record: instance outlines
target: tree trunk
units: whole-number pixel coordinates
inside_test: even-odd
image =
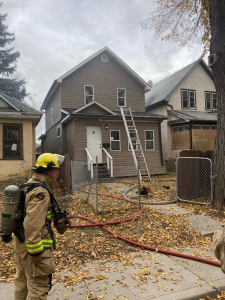
[[[213,208],[221,210],[225,203],[225,135],[225,24],[225,0],[209,0],[210,12],[211,40],[210,45],[210,54],[214,54],[217,60],[211,66],[214,77],[216,90],[217,94],[218,110],[217,121],[217,134],[214,154],[213,165],[213,174],[215,177],[213,180]]]

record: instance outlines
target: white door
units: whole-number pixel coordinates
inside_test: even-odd
[[[87,126],[87,148],[93,160],[93,163],[96,163],[96,156],[98,156],[98,163],[102,163],[102,140],[101,127],[99,126]]]

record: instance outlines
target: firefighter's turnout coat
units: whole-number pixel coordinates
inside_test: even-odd
[[[20,243],[17,237],[15,237],[14,244],[16,255],[16,267],[15,290],[15,300],[47,299],[47,293],[49,290],[49,275],[55,272],[55,267],[52,250],[54,240],[55,245],[57,242],[55,239],[53,231],[50,227],[54,217],[51,208],[51,200],[49,192],[44,187],[36,187],[29,192],[26,196],[25,204],[26,214],[24,221],[25,239],[25,243]],[[45,183],[51,190],[55,183],[54,179],[44,174],[34,172],[32,177],[28,183]],[[41,258],[41,263],[36,265],[30,262],[39,260]]]

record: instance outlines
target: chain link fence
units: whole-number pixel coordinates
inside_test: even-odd
[[[177,187],[177,196],[178,200],[183,201],[191,202],[199,204],[212,204],[212,164],[211,160],[207,158],[191,157],[180,157],[176,159]]]
[[[113,196],[119,198],[124,198],[124,193],[132,188],[137,187],[128,192],[128,196],[138,200],[137,185],[138,187],[138,176],[137,171],[135,166],[113,166],[113,175],[110,169],[106,165],[102,164],[97,164],[93,166],[93,171],[90,169],[92,168],[91,164],[81,162],[77,161],[71,161],[72,192],[74,194],[81,199],[84,199],[93,209],[97,213],[101,211],[107,210],[107,204],[111,198],[107,195]]]

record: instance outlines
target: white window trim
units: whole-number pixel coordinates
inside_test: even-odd
[[[51,115],[51,124],[53,124],[53,107],[51,107],[51,113],[50,111]]]
[[[120,107],[126,107],[126,93],[126,88],[117,88],[117,106]],[[118,90],[120,89],[124,89],[125,91],[125,97],[118,97]],[[119,98],[124,98],[124,103],[125,105],[123,106],[119,106]]]
[[[188,94],[189,98],[188,96],[189,100],[189,109],[193,109],[191,110],[196,109],[196,91],[194,90],[188,90]],[[190,92],[193,92],[194,94],[194,108],[191,108],[190,105]]]
[[[120,132],[121,131],[116,129],[114,130],[110,130],[110,151],[121,151],[121,137]],[[119,141],[120,149],[120,150],[112,150],[111,147],[111,141]],[[111,140],[111,132],[114,131],[119,131],[119,137],[120,139],[118,140]]]
[[[93,88],[93,93],[92,98],[93,96],[93,101],[91,103],[95,101],[94,100],[94,86],[92,85],[86,85],[88,84],[84,85],[84,104],[87,105],[89,105],[86,103],[86,99],[85,95],[86,97],[85,92],[85,88],[86,86],[91,87]],[[90,103],[89,103],[89,104],[90,104]]]
[[[219,108],[214,109],[213,106],[213,95],[217,95],[217,93],[215,92],[205,91],[205,110],[208,111],[217,111],[218,109]],[[208,92],[211,96],[210,101],[210,109],[207,109],[206,100],[206,95]],[[217,107],[218,105],[218,100],[216,97],[217,103]]]
[[[131,149],[129,149],[129,139],[128,141],[128,151],[131,151]],[[135,151],[137,149],[138,145],[136,143],[136,148]],[[135,132],[135,130],[133,128],[132,130]],[[137,143],[137,140],[136,141]],[[134,145],[135,145],[135,144],[134,143]]]
[[[145,150],[148,151],[154,151],[155,149],[154,133],[154,130],[145,130],[144,132],[145,146]],[[153,139],[151,140],[146,140],[146,131],[152,131],[153,133]],[[146,149],[146,141],[153,141],[153,149]]]
[[[61,136],[61,124],[57,126],[56,129],[57,138],[60,138]],[[58,128],[60,128],[60,135],[58,135]]]
[[[181,89],[181,108],[184,109],[196,110],[197,107],[196,102],[196,92],[195,90]],[[182,93],[183,91],[187,91],[188,97],[188,107],[183,107],[183,97]],[[194,106],[195,104],[194,108],[191,108],[190,105],[190,92],[193,92],[194,94]]]
[[[219,108],[214,109],[213,106],[213,95],[215,94],[217,97],[217,93],[213,92],[212,93],[212,110],[217,111],[218,109]],[[216,96],[217,105],[218,107],[218,100]]]

